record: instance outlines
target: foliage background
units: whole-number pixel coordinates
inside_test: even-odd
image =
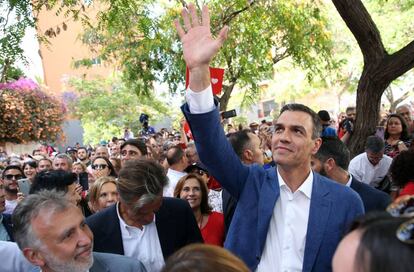
[[[32,141],[48,141],[52,142],[56,141],[58,137],[63,137],[61,126],[65,115],[66,109],[62,103],[57,99],[48,95],[35,83],[29,79],[20,78],[19,80],[0,84],[0,142],[26,143]]]

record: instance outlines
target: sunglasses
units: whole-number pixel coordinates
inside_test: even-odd
[[[394,217],[410,217],[414,216],[414,196],[410,195],[411,196],[405,196],[398,199],[387,207],[387,212]],[[402,242],[410,244],[414,244],[414,219],[410,219],[400,225],[396,232],[396,237]]]
[[[13,180],[13,177],[16,181],[17,180],[22,178],[22,175],[18,175],[20,174],[16,175],[8,174],[4,176],[6,180]]]
[[[414,219],[412,219],[400,225],[396,232],[396,235],[398,239],[402,242],[410,244],[414,244]]]
[[[105,164],[96,164],[91,166],[93,168],[91,169],[98,170],[102,170],[107,168],[109,166]]]
[[[387,207],[386,211],[391,215],[394,217],[410,217],[414,216],[414,196],[406,196],[400,198],[396,201],[392,203]]]

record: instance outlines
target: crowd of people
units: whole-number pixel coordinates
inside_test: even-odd
[[[211,90],[209,64],[226,39],[228,28],[224,27],[215,39],[211,34],[208,7],[203,7],[200,19],[192,3],[182,13],[184,27],[176,20],[175,25],[183,45],[184,59],[189,69],[189,85],[182,111],[191,129],[193,140],[185,134],[158,132],[148,125],[148,115],[141,116],[144,129],[137,138],[127,127],[123,136],[93,148],[76,145],[60,154],[44,143],[29,156],[2,155],[0,194],[0,241],[1,271],[209,271],[363,271],[412,271],[414,255],[414,152],[411,148],[414,131],[411,107],[403,104],[379,126],[376,134],[368,137],[365,152],[351,158],[347,144],[353,135],[353,124],[356,116],[354,107],[347,108],[345,115],[334,122],[326,110],[317,113],[303,104],[288,104],[283,107],[278,118],[271,122],[254,123],[238,129],[230,125],[224,126]]]

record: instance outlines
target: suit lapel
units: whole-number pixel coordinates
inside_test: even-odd
[[[267,177],[261,188],[260,193],[258,208],[258,234],[257,236],[259,240],[258,247],[259,245],[258,252],[259,256],[260,256],[264,247],[270,222],[276,202],[280,195],[279,184],[277,175],[276,168],[272,168],[267,171]]]
[[[166,256],[169,256],[174,250],[174,248],[173,244],[174,240],[173,237],[168,237],[168,233],[171,233],[171,228],[174,228],[176,223],[169,219],[176,217],[172,216],[168,216],[171,211],[170,210],[167,205],[163,203],[161,207],[156,214],[156,225],[159,239],[164,258],[165,260]]]
[[[105,233],[106,233],[107,241],[109,241],[108,246],[113,250],[107,251],[109,252],[121,255],[124,255],[124,251],[121,232],[119,219],[117,214],[117,210],[116,210],[118,205],[112,205],[111,210],[107,212],[109,212],[109,218],[108,223],[103,226]]]
[[[317,174],[314,174],[314,177],[309,216],[304,257],[303,267],[303,271],[312,271],[322,240],[323,240],[331,208],[331,203],[326,196],[330,193],[325,187]]]

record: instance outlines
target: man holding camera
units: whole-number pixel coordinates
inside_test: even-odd
[[[338,132],[338,136],[341,140],[343,143],[347,144],[352,134],[356,113],[356,108],[354,107],[347,107],[346,110],[346,119],[343,120],[339,125]]]

